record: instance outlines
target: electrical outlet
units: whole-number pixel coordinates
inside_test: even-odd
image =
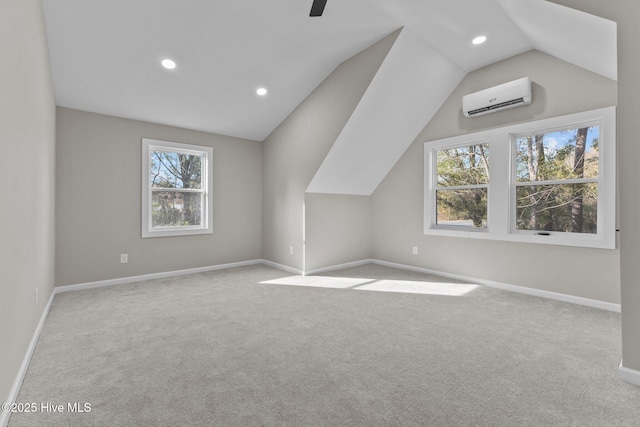
[[[120,263],[128,263],[128,254],[120,254]]]
[[[290,246],[289,250],[289,254],[292,255],[293,255],[293,246]]]
[[[413,249],[413,255],[418,255],[418,247],[414,246]]]

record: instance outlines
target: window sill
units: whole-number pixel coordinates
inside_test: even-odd
[[[562,233],[551,233],[548,235],[540,235],[533,232],[523,232],[501,233],[490,232],[488,229],[480,230],[467,230],[435,228],[428,228],[424,230],[424,234],[434,236],[478,239],[510,242],[564,246],[604,249],[616,249],[615,233],[610,234],[614,237],[608,240],[599,235],[583,235],[567,236]]]
[[[212,234],[213,230],[210,228],[173,228],[165,230],[142,231],[142,238],[169,237],[187,236],[192,235]]]

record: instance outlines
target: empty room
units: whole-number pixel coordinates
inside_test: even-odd
[[[348,0],[182,0],[3,0],[0,4],[0,123],[2,199],[0,210],[0,426],[637,426],[640,416],[640,151],[635,128],[640,112],[639,5],[633,0]]]

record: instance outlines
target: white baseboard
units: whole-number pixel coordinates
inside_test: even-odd
[[[7,403],[12,403],[16,401],[35,349],[41,333],[53,303],[56,293],[54,288],[40,318],[25,354],[7,399]],[[9,412],[0,411],[0,427],[7,427],[11,413]]]
[[[640,386],[640,371],[624,367],[621,360],[619,371],[619,378],[623,381],[635,385]]]
[[[69,285],[58,286],[54,288],[54,294],[104,287],[156,279],[172,277],[183,275],[212,271],[252,265],[262,264],[298,275],[303,275],[304,271],[263,259],[257,259],[245,261],[186,269],[170,271],[133,276],[84,283]]]
[[[602,301],[537,289],[514,285],[488,280],[461,275],[449,273],[396,263],[373,259],[369,262],[380,265],[401,269],[437,275],[457,280],[480,284],[490,287],[534,296],[566,302],[582,305],[619,313],[621,312],[621,305]]]
[[[294,274],[300,275],[304,275],[305,273],[304,271],[288,266],[273,262],[273,261],[266,260],[262,259],[261,262],[262,264],[278,269]]]
[[[597,308],[620,313],[622,305],[597,300],[520,286],[456,274],[374,259],[366,259],[304,271],[288,266],[263,259],[252,260],[202,267],[135,276],[63,286],[54,287],[54,294],[84,289],[89,289],[148,280],[224,269],[258,264],[262,264],[294,274],[301,275],[310,275],[364,265],[370,263],[401,269],[442,276],[456,280],[471,282],[499,289],[561,301]]]
[[[303,275],[309,275],[322,273],[337,270],[355,267],[367,264],[372,263],[372,259],[365,259],[363,260],[355,261],[341,264],[324,267],[305,271]]]
[[[56,294],[61,293],[85,289],[89,289],[143,281],[154,279],[171,277],[225,269],[252,265],[264,263],[261,259],[252,260],[202,267],[155,273],[105,280],[72,285],[58,286],[54,289]]]
[[[295,274],[310,275],[352,267],[363,265],[369,263],[395,268],[440,276],[456,280],[463,281],[509,291],[555,300],[621,313],[621,305],[597,300],[521,286],[467,276],[419,267],[375,259],[365,259],[362,260],[310,270],[303,272],[273,263],[264,260],[265,264],[291,272]]]

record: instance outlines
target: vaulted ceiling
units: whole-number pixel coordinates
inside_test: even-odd
[[[134,0],[43,0],[57,105],[100,113],[257,140],[263,140],[339,63],[403,26],[409,36],[405,36],[395,62],[386,64],[387,69],[413,66],[415,58],[437,58],[437,64],[447,63],[447,69],[435,67],[433,72],[463,74],[478,68],[534,48],[610,78],[616,79],[615,23],[541,0],[328,0],[323,17],[309,18],[311,0]],[[178,65],[173,71],[160,67],[162,58],[172,58]],[[355,122],[348,125],[350,138],[358,138],[360,126]],[[358,115],[374,114],[375,100],[368,103]],[[488,40],[480,46],[471,45],[471,38],[484,34]],[[437,93],[428,108],[435,109],[445,100]],[[422,91],[437,90],[438,85],[422,85],[415,88]],[[258,87],[268,88],[268,94],[261,97],[255,94]],[[370,93],[386,96],[383,86]]]

